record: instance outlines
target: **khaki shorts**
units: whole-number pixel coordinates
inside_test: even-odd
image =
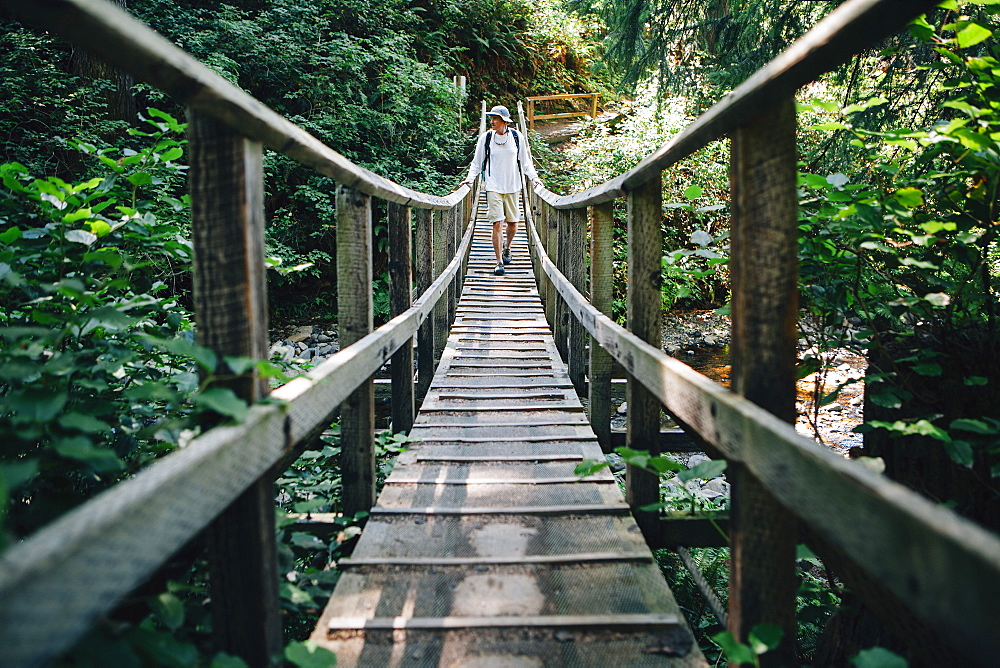
[[[502,221],[513,222],[521,222],[523,218],[518,201],[518,193],[500,193],[487,191],[487,221],[492,222]]]

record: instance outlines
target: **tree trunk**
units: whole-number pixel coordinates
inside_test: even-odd
[[[74,46],[72,53],[72,74],[97,82],[107,82],[106,98],[109,120],[121,120],[131,124],[136,122],[137,114],[136,101],[132,91],[134,80],[132,76],[108,64],[84,49]],[[126,0],[111,0],[123,10],[127,9]]]

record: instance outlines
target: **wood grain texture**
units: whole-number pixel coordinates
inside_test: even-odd
[[[429,210],[416,210],[415,217],[414,242],[414,278],[417,292],[423,294],[433,282],[433,213]],[[427,393],[435,369],[434,352],[434,319],[428,317],[420,327],[417,336],[418,375],[415,402],[418,407],[422,403]]]
[[[434,211],[433,216],[433,275],[436,277],[440,275],[448,261],[447,249],[448,245],[449,223],[447,211]],[[447,341],[450,303],[453,294],[451,280],[446,288],[448,292],[445,298],[436,307],[434,313],[434,354],[435,364],[440,358]]]
[[[788,98],[750,121],[732,136],[731,177],[731,235],[732,335],[730,340],[733,390],[788,423],[795,424],[798,267],[795,120],[794,99]],[[744,642],[753,626],[766,623],[782,626],[788,638],[795,633],[795,614],[797,521],[743,464],[736,463],[730,468],[732,523],[730,572],[729,629]],[[761,659],[764,665],[782,666],[794,663],[794,647],[787,642]]]
[[[576,289],[582,293],[587,293],[586,247],[588,222],[586,209],[570,211],[567,220],[567,276]],[[586,394],[587,335],[579,321],[572,317],[567,308],[566,314],[569,321],[568,334],[568,356],[566,360],[569,374],[578,394],[582,396]]]
[[[338,330],[342,349],[347,349],[373,330],[372,255],[372,213],[370,195],[342,185],[337,188],[336,206],[337,217]],[[342,508],[347,517],[369,510],[375,499],[374,392],[373,375],[360,383],[341,405],[341,432]]]
[[[413,278],[412,259],[413,253],[412,244],[411,211],[410,207],[388,202],[388,217],[390,317],[396,317],[411,307]],[[407,433],[412,425],[415,414],[414,393],[413,340],[411,339],[393,354],[390,365],[392,386],[391,403],[391,418],[393,431]]]
[[[659,346],[661,331],[661,309],[662,187],[660,178],[654,178],[628,195],[628,214],[627,325],[632,334],[645,342]],[[647,451],[652,455],[659,455],[659,441],[661,402],[653,393],[633,376],[629,376],[626,394],[628,408],[626,426],[627,448]],[[637,518],[637,522],[648,540],[652,540],[658,528],[658,511],[641,511],[637,509],[659,502],[659,476],[629,465],[626,469],[626,499]]]
[[[611,316],[613,307],[613,228],[613,203],[608,202],[594,206],[591,211],[590,285],[592,306],[604,315]],[[588,410],[591,424],[605,452],[611,450],[611,383],[612,357],[591,338],[589,357],[589,393]]]
[[[199,343],[213,350],[217,355],[266,359],[268,349],[264,238],[263,171],[261,146],[245,139],[211,117],[192,111],[189,115],[188,137],[191,162],[189,188],[192,204],[193,272],[195,315]],[[213,631],[217,648],[246,660],[252,666],[269,665],[268,658],[282,650],[275,524],[273,479],[265,477],[252,484],[206,531],[211,579]],[[223,384],[251,404],[266,395],[266,383],[253,371]]]

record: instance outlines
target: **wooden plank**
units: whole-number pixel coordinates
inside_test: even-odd
[[[424,293],[433,281],[433,216],[430,210],[425,209],[416,211],[414,238],[414,254],[415,258],[414,275],[417,293]],[[434,374],[436,366],[434,360],[434,318],[428,318],[420,328],[417,337],[418,378],[416,390],[415,404],[419,405],[423,402]]]
[[[375,506],[370,511],[372,515],[512,515],[552,515],[595,514],[627,514],[631,511],[625,503],[619,504],[565,504],[544,506],[476,507],[453,507],[439,506],[394,508]]]
[[[622,630],[638,628],[656,628],[677,626],[682,623],[677,615],[652,614],[623,614],[619,615],[547,615],[496,617],[376,617],[330,618],[329,625],[330,630],[349,629],[359,630],[424,629],[429,630],[486,628],[499,627],[528,627],[591,628]]]
[[[661,179],[657,176],[628,195],[628,224],[627,315],[628,329],[643,342],[659,346],[661,334],[661,268],[662,246],[661,229],[662,207]],[[661,403],[653,393],[630,375],[626,391],[628,410],[626,421],[627,447],[658,455]],[[639,511],[639,508],[659,503],[659,476],[627,464],[626,471],[626,497],[647,540],[651,540],[656,532],[658,512]]]
[[[264,274],[264,194],[262,146],[248,141],[219,122],[196,111],[190,111],[188,133],[191,164],[192,237],[194,248],[193,282],[198,341],[220,356],[247,357],[260,360],[268,357],[266,282]],[[251,485],[207,530],[212,604],[213,634],[217,647],[256,666],[269,665],[268,657],[282,651],[273,480],[266,475]],[[253,371],[223,385],[251,404],[267,394],[266,382]]]
[[[653,557],[650,551],[644,552],[611,552],[549,555],[486,556],[464,557],[375,557],[349,558],[338,560],[338,568],[354,568],[368,566],[440,566],[444,567],[467,566],[483,566],[529,564],[534,565],[615,562],[652,562]]]
[[[411,208],[390,202],[387,207],[388,220],[390,309],[390,317],[396,317],[411,307],[413,278],[412,253]],[[393,355],[390,367],[392,383],[391,410],[391,424],[394,432],[408,432],[415,418],[413,339],[399,348]]]
[[[582,478],[575,476],[560,476],[562,477],[528,478],[522,479],[502,477],[490,478],[450,479],[428,478],[398,478],[387,480],[386,484],[452,485],[471,486],[478,485],[542,485],[576,483],[596,484],[617,483],[613,478],[596,478],[592,477]]]
[[[613,232],[614,226],[612,202],[593,206],[591,213],[591,231],[590,276],[591,302],[594,308],[610,317],[613,311]],[[602,446],[610,451],[611,445],[611,387],[612,357],[591,338],[589,344],[589,382],[588,411],[591,424]]]
[[[347,348],[373,330],[371,197],[363,193],[342,185],[337,188],[336,204],[337,222],[338,328],[342,348]],[[374,412],[374,391],[371,375],[341,404],[341,444],[342,496],[342,511],[349,517],[368,510],[375,503],[376,493],[375,481]]]
[[[791,425],[795,423],[798,266],[795,121],[794,100],[790,97],[748,122],[733,135],[731,169],[733,221],[731,227],[732,338],[730,342],[733,390]],[[731,483],[731,515],[732,519],[728,627],[743,643],[754,626],[765,623],[780,626],[788,638],[795,634],[795,620],[797,520],[742,463],[733,463],[726,473]],[[760,658],[765,666],[788,666],[795,662],[794,644],[785,643]]]
[[[554,461],[581,461],[584,457],[579,454],[549,454],[527,455],[506,454],[501,456],[448,455],[435,455],[431,453],[420,452],[414,459],[418,462],[509,462],[529,461],[533,462]]]
[[[586,93],[584,94],[557,94],[537,96],[529,96],[525,98],[530,102],[565,99],[584,98],[595,98],[599,97],[600,93]]]
[[[433,275],[436,277],[440,275],[448,261],[448,235],[449,231],[448,218],[446,212],[434,212],[433,235]],[[434,313],[434,361],[439,361],[448,337],[449,313],[449,301],[452,294],[449,290],[448,295],[436,306]]]

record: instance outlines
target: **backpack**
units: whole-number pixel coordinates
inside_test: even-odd
[[[491,140],[494,130],[488,130],[485,135],[485,154],[481,174],[482,178],[485,178],[490,162],[490,152]],[[518,170],[520,174],[522,171],[520,160],[520,140],[518,132],[513,127],[508,129],[513,135],[516,150]]]

